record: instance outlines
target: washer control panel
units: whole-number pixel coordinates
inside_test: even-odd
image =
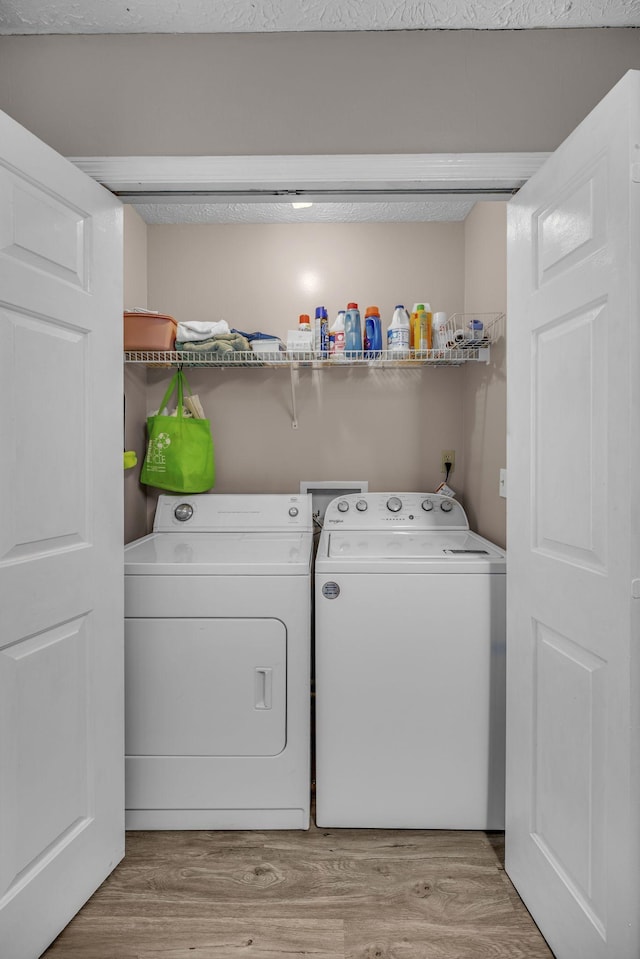
[[[324,529],[387,529],[392,528],[429,530],[433,529],[464,530],[469,529],[468,519],[462,506],[453,498],[434,493],[362,493],[343,495],[330,502],[325,511]]]

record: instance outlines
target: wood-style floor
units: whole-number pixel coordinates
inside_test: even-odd
[[[46,959],[307,959],[554,959],[503,870],[502,835],[471,832],[330,829],[313,827],[307,832],[130,832],[127,838],[126,858],[45,953]]]

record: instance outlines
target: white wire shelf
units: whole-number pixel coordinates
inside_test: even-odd
[[[431,365],[455,366],[470,361],[488,361],[488,342],[486,347],[481,346],[465,349],[419,351],[406,358],[399,358],[397,353],[384,351],[370,354],[364,353],[342,357],[338,360],[324,356],[320,353],[283,351],[273,355],[236,351],[227,354],[215,355],[190,351],[128,351],[124,353],[125,363],[142,364],[153,367],[171,367],[176,366],[218,368],[241,367],[278,368],[283,369],[290,368],[337,369],[351,367],[387,368],[416,367]]]
[[[502,333],[503,313],[485,314],[453,314],[439,333],[437,347],[430,350],[413,351],[407,356],[400,356],[394,351],[368,351],[343,353],[336,356],[315,352],[282,351],[275,353],[247,351],[232,351],[225,353],[193,350],[171,351],[127,351],[124,355],[125,362],[155,367],[171,367],[175,366],[217,368],[255,367],[289,369],[307,368],[318,369],[338,369],[361,367],[383,369],[434,366],[459,366],[468,362],[489,362],[491,345]],[[472,327],[473,322],[482,324],[481,328]]]

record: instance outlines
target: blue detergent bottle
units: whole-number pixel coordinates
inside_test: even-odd
[[[357,303],[351,301],[347,306],[347,310],[345,314],[345,355],[351,358],[355,358],[362,353],[363,346],[362,341],[362,332],[360,312]]]
[[[365,317],[365,336],[364,345],[365,353],[368,358],[375,358],[379,357],[382,349],[382,331],[380,314],[377,306],[370,306],[366,308]]]

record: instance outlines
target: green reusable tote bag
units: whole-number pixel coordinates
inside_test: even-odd
[[[148,444],[140,478],[141,483],[171,492],[182,493],[197,493],[209,490],[214,485],[215,473],[213,444],[209,420],[183,417],[183,395],[184,385],[190,391],[182,370],[178,370],[172,379],[159,408],[159,414],[147,417]],[[177,387],[177,416],[161,415]]]

